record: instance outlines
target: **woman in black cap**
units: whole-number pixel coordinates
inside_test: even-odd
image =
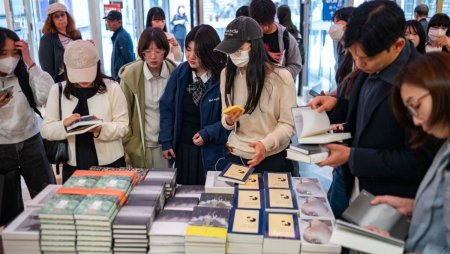
[[[296,93],[292,76],[288,71],[271,63],[264,48],[263,35],[258,23],[249,17],[239,17],[232,21],[226,28],[224,41],[219,44],[215,49],[228,55],[227,68],[221,72],[221,84],[222,109],[235,105],[240,105],[245,110],[222,115],[222,123],[225,128],[232,131],[228,139],[228,145],[230,153],[226,157],[226,161],[242,164],[246,164],[250,167],[255,167],[257,172],[270,171],[293,171],[293,164],[286,158],[286,149],[289,145],[290,139],[294,134],[293,122],[291,112],[291,108],[296,106]]]

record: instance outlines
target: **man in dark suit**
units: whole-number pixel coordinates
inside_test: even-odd
[[[409,132],[395,120],[391,106],[390,90],[397,76],[408,62],[416,58],[418,54],[413,45],[404,38],[405,22],[404,13],[396,3],[391,1],[373,1],[363,3],[353,13],[352,19],[348,22],[344,37],[344,46],[351,54],[357,67],[362,71],[356,79],[349,100],[327,96],[318,96],[309,104],[320,111],[335,111],[330,116],[334,122],[347,122],[346,131],[350,131],[353,137],[347,146],[339,144],[329,144],[325,146],[330,149],[330,156],[318,166],[330,166],[335,167],[342,166],[345,177],[345,182],[347,193],[352,190],[354,175],[358,180],[360,189],[365,189],[375,195],[382,195],[386,194],[413,198],[421,181],[439,146],[431,143],[413,150],[409,145]]]
[[[423,4],[420,4],[416,6],[414,10],[414,16],[416,20],[420,22],[420,23],[424,29],[425,33],[427,31],[428,23],[427,19],[429,10],[429,8],[427,5]]]

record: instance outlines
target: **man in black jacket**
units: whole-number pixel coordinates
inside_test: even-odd
[[[375,195],[392,195],[413,198],[421,181],[433,158],[439,146],[431,142],[417,149],[412,149],[408,143],[410,136],[408,131],[396,121],[391,106],[390,91],[396,77],[403,69],[408,62],[419,56],[413,45],[404,38],[405,22],[404,13],[396,3],[391,1],[373,1],[363,3],[353,13],[352,19],[348,22],[344,37],[344,46],[351,53],[357,67],[362,71],[356,79],[349,100],[325,96],[316,97],[310,104],[315,109],[328,111],[333,109],[336,114],[331,113],[332,122],[347,122],[346,131],[350,131],[353,137],[348,146],[337,144],[330,144],[326,145],[330,150],[330,156],[318,166],[331,166],[335,168],[342,165],[344,174],[347,194],[352,190],[354,175],[359,180],[359,189],[365,189]]]

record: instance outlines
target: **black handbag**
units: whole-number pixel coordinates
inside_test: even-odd
[[[58,164],[67,162],[69,158],[68,157],[68,146],[67,139],[63,140],[56,141],[52,141],[44,139],[44,143],[45,149],[47,156],[48,161],[52,164]],[[62,87],[61,83],[58,83],[59,89],[59,115],[61,121],[62,119],[61,107]]]

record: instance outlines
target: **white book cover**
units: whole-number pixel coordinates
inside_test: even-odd
[[[339,245],[334,244],[330,242],[331,235],[333,231],[333,224],[332,220],[324,219],[300,219],[299,222],[301,235],[302,247],[302,251],[320,252],[327,253],[340,253],[341,249]]]
[[[39,240],[39,235],[40,225],[38,217],[38,208],[32,208],[24,211],[9,224],[4,228],[2,232],[2,236],[3,242],[10,240]]]
[[[330,154],[326,151],[320,153],[310,154],[306,154],[290,149],[286,149],[287,153],[287,154],[286,158],[291,160],[303,162],[311,164],[313,164],[321,162],[327,159],[329,155]]]
[[[317,178],[303,177],[292,177],[292,182],[293,188],[297,196],[315,196],[326,197],[326,194],[320,182]]]
[[[223,181],[217,179],[221,172],[222,171],[207,171],[207,173],[205,185],[205,192],[208,193],[218,193],[233,194],[234,192],[234,183],[231,183]]]
[[[192,211],[170,210],[162,210],[157,216],[153,224],[149,233],[149,236],[164,235],[181,236],[185,236],[188,224],[192,217]]]
[[[300,213],[300,218],[304,219],[311,218],[309,219],[320,218],[334,220],[334,216],[326,198],[324,197],[302,196],[298,196],[298,202]]]

